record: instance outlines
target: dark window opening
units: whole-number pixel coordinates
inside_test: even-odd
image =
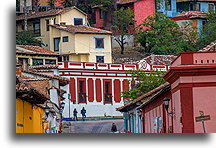
[[[81,18],[74,18],[74,23],[75,27],[77,25],[83,25],[83,19]]]
[[[104,94],[105,100],[104,99],[105,103],[112,103],[112,96],[110,88],[110,82],[105,82],[105,96]]]
[[[45,59],[45,64],[56,64],[56,60],[49,59]]]
[[[95,48],[104,48],[104,38],[95,38],[95,46],[96,44]]]
[[[212,60],[212,63],[214,63],[214,60]]]
[[[58,57],[58,62],[62,62],[62,57]]]
[[[37,21],[33,22],[33,32],[35,36],[40,36],[41,35],[40,26],[40,20],[35,20]]]
[[[52,23],[56,24],[56,18],[54,18],[54,22]]]
[[[32,59],[32,65],[43,65],[43,59]]]
[[[84,81],[79,81],[79,92],[80,90],[79,95],[79,102],[82,103],[86,103],[86,93],[84,91]]]
[[[69,61],[69,55],[65,56],[63,56],[63,61]]]
[[[64,36],[66,37],[63,37],[63,42],[69,42],[68,36]]]
[[[208,10],[210,11],[214,11],[215,7],[214,4],[208,4]]]
[[[99,63],[104,63],[104,56],[96,56],[96,62]]]
[[[171,11],[172,7],[171,9],[171,0],[167,0],[166,3],[166,10]]]
[[[190,11],[200,11],[200,3],[190,3]]]
[[[99,10],[99,18],[102,19],[104,18],[104,11],[100,9]]]
[[[207,60],[207,63],[209,63],[209,60]]]
[[[54,51],[59,51],[60,38],[54,38]]]
[[[201,63],[203,63],[203,60],[201,60]]]
[[[195,60],[195,63],[197,63],[197,60]]]
[[[49,20],[46,20],[46,31],[49,31]]]

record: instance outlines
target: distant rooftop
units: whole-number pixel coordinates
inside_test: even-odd
[[[87,34],[85,33],[90,34],[112,34],[112,32],[100,29],[87,26],[83,25],[74,26],[72,25],[49,25],[57,29],[66,31],[72,33],[80,33]]]

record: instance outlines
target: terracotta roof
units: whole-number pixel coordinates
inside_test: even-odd
[[[137,63],[139,63],[143,61],[144,61],[151,65],[171,65],[171,62],[177,57],[173,55],[151,55],[149,56],[148,56],[144,58]]]
[[[216,39],[215,41],[211,43],[204,48],[198,51],[199,52],[212,51],[216,51]]]
[[[35,84],[31,84],[25,80],[20,77],[17,79],[19,79],[18,83],[16,85],[16,97],[20,98],[31,103],[38,104],[44,103],[47,100],[49,100],[49,95],[45,93],[44,89],[46,88],[44,87],[39,87],[37,86],[42,84],[41,83],[37,81],[35,81]],[[35,85],[36,86],[34,86],[32,85]]]
[[[117,2],[115,3],[119,4],[123,4],[132,3],[137,1],[139,0],[117,0]]]
[[[53,75],[48,75],[40,73],[38,73],[34,71],[27,70],[23,70],[22,72],[27,73],[38,76],[44,77],[50,79],[56,79],[60,81],[60,85],[64,85],[63,86],[67,84],[69,84],[69,79],[55,75],[51,76]]]
[[[150,97],[154,94],[161,90],[163,88],[169,85],[168,81],[167,83],[163,84],[156,88],[142,95],[136,99],[132,101],[127,104],[116,109],[118,111],[125,111],[127,107],[131,106],[140,101],[146,98],[149,99],[149,97]]]
[[[73,9],[75,9],[79,11],[85,15],[87,14],[85,13],[79,9],[74,6],[72,7],[71,7],[60,9],[52,9],[48,11],[40,12],[34,12],[30,13],[27,15],[27,19],[41,18],[46,17],[54,16],[62,14],[67,12]],[[23,20],[24,20],[24,15],[21,15],[16,17],[16,21]]]
[[[39,46],[25,45],[16,45],[16,53],[19,54],[30,54],[49,55],[58,56],[60,55],[56,53],[47,49],[43,48]]]
[[[194,11],[185,11],[175,16],[174,18],[177,17],[188,17],[192,19],[195,18],[206,18],[207,14],[206,12]]]
[[[112,34],[112,32],[100,29],[87,26],[83,25],[76,26],[70,25],[49,25],[57,29],[66,31],[71,33],[75,33],[90,34]]]

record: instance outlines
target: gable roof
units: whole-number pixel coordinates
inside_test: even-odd
[[[204,48],[198,51],[199,52],[212,51],[216,51],[216,40],[213,42],[212,42]]]
[[[172,61],[177,57],[173,55],[151,55],[149,56],[148,56],[144,58],[137,63],[139,63],[144,61],[150,65],[171,65]]]
[[[49,55],[58,56],[60,55],[56,53],[47,49],[43,48],[39,46],[25,45],[16,45],[16,54],[27,54],[36,55],[34,54],[39,55]]]
[[[66,31],[71,33],[84,34],[112,34],[112,32],[105,30],[100,29],[87,26],[83,25],[74,26],[72,25],[59,25],[55,24],[57,25],[49,25],[57,29]]]
[[[139,0],[117,0],[117,2],[115,3],[120,4],[125,4],[132,3],[137,1]]]
[[[132,106],[136,107],[137,106],[133,106],[138,102],[145,99],[146,101],[150,99],[151,99],[151,97],[162,89],[169,86],[170,85],[167,81],[167,83],[163,84],[152,90],[142,95],[136,99],[130,102],[125,105],[118,108],[115,110],[122,112],[128,112],[126,111],[130,110],[130,106]]]
[[[191,19],[200,18],[206,18],[207,17],[207,13],[206,12],[194,11],[185,11],[179,14],[172,18],[183,17],[187,17]]]
[[[48,11],[40,12],[32,12],[27,14],[27,19],[41,18],[46,17],[54,16],[62,14],[68,12],[73,9],[75,9],[84,14],[84,15],[88,15],[86,13],[77,8],[78,7],[73,6],[73,7],[64,8],[60,9],[52,9]],[[24,14],[16,17],[16,21],[23,20],[24,20],[25,16]]]

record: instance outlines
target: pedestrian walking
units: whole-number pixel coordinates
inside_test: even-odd
[[[77,117],[77,113],[78,113],[76,109],[76,107],[73,112],[74,120],[78,121]]]
[[[82,116],[82,120],[85,121],[86,115],[86,111],[84,107],[83,107],[81,111]]]
[[[117,132],[117,128],[115,123],[112,123],[111,133],[112,132],[114,132],[112,133]]]

